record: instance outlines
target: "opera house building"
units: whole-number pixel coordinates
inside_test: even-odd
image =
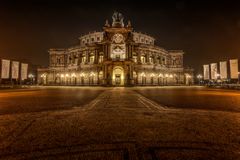
[[[95,32],[79,37],[79,44],[73,47],[61,49],[49,49],[49,68],[38,68],[38,83],[41,85],[89,85],[112,86],[158,85],[187,85],[193,83],[193,70],[188,68],[183,68],[183,58],[184,52],[180,50],[167,50],[155,45],[155,39],[148,35],[133,31],[133,28],[130,22],[124,24],[122,13],[115,12],[112,17],[112,23],[106,22],[101,32]]]

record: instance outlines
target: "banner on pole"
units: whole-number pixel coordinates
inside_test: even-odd
[[[12,73],[11,75],[12,79],[18,79],[19,77],[19,62],[15,61],[12,61],[11,69]]]
[[[230,62],[230,75],[231,79],[238,79],[238,59],[231,59]]]
[[[209,69],[209,65],[203,65],[203,69],[204,73],[203,71],[204,79],[205,80],[209,80],[210,78],[209,73],[210,75]]]
[[[216,80],[217,78],[217,73],[218,75],[217,70],[218,72],[217,67],[217,63],[211,63],[211,79]]]
[[[10,78],[10,60],[2,59],[2,64],[1,73],[1,77],[2,79],[6,79]]]
[[[227,62],[225,61],[221,61],[220,64],[220,75],[221,79],[227,79]]]
[[[23,80],[27,79],[28,68],[28,64],[24,63],[21,63],[21,80]]]

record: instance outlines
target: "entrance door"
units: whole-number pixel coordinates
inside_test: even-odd
[[[115,81],[116,85],[120,85],[121,83],[121,74],[115,74]]]
[[[120,66],[116,66],[113,68],[112,79],[112,85],[123,86],[124,84],[124,71],[122,67]]]

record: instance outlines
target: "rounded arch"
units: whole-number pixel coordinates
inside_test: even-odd
[[[115,66],[113,69],[112,78],[112,84],[115,85],[124,85],[124,71],[123,67],[119,66]]]

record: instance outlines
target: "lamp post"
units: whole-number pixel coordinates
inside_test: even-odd
[[[29,79],[30,77],[30,81],[33,86],[33,83],[34,75],[30,73],[28,76]]]
[[[238,84],[240,84],[240,72],[238,72]]]
[[[220,74],[216,74],[217,80],[217,85],[219,83],[220,79],[221,75],[220,77]]]
[[[46,85],[47,84],[46,75],[45,73],[41,75],[43,85]]]
[[[64,79],[64,74],[61,74],[60,78],[61,76],[61,85],[63,85]]]
[[[76,75],[77,74],[73,73],[71,75],[71,81],[73,79],[74,85],[76,85]],[[71,83],[72,83],[73,82],[71,82]]]
[[[190,82],[189,81],[192,77],[188,74],[186,74],[186,85],[190,85]]]
[[[162,84],[163,82],[163,76],[160,72],[159,76],[158,81],[159,79],[159,85],[164,85]]]
[[[70,84],[68,83],[69,79],[69,74],[67,74],[65,75],[66,79],[66,85]]]
[[[168,85],[168,80],[167,82],[169,75],[167,74],[165,74],[166,80],[166,85]]]
[[[198,78],[199,85],[201,85],[201,81],[203,76],[200,74],[198,75],[197,76],[197,80]]]

